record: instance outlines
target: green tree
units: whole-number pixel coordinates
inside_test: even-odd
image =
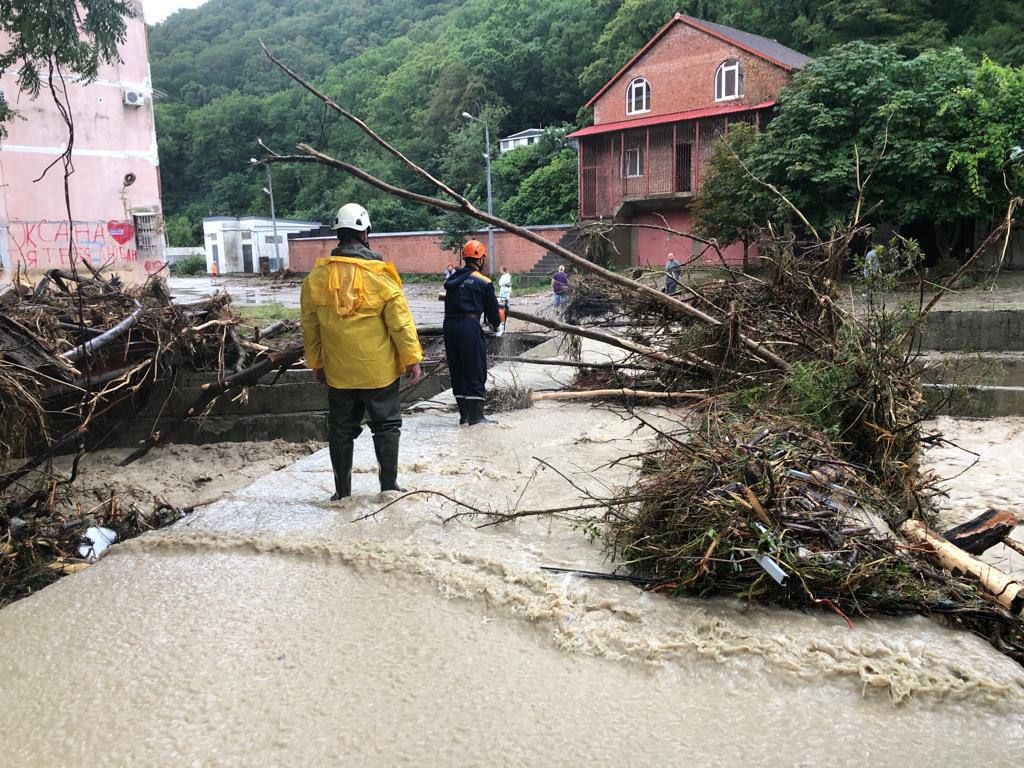
[[[571,150],[562,150],[549,163],[539,168],[524,179],[516,194],[507,200],[501,208],[501,216],[517,224],[532,225],[565,223],[574,220],[578,208],[577,155]]]
[[[874,220],[908,224],[919,220],[947,225],[978,212],[977,202],[961,176],[949,170],[949,160],[959,136],[956,129],[938,111],[948,95],[970,84],[974,68],[959,49],[925,53],[911,60],[904,59],[892,48],[850,42],[807,66],[781,94],[778,116],[769,126],[753,168],[757,174],[781,186],[792,200],[816,225],[826,228],[847,218],[858,197],[857,178],[866,179],[864,210],[872,211]],[[942,246],[952,249],[953,237]]]
[[[778,201],[765,187],[753,178],[747,170],[758,156],[760,135],[755,126],[744,124],[731,125],[728,134],[717,140],[710,160],[704,168],[701,189],[692,206],[693,226],[696,233],[725,245],[740,241],[743,245],[743,267],[747,270],[749,247],[767,223],[778,216]]]
[[[440,216],[439,222],[442,233],[441,244],[442,249],[451,251],[455,256],[459,256],[463,246],[480,227],[480,222],[475,219],[460,213],[445,213]]]
[[[5,0],[0,6],[0,31],[6,39],[6,50],[0,52],[0,71],[16,71],[19,88],[35,99],[50,76],[74,74],[87,82],[96,78],[100,65],[118,61],[118,47],[125,39],[128,18],[134,17],[134,3],[126,0]],[[0,100],[0,139],[7,135],[3,124],[15,115],[5,100]]]
[[[188,247],[203,244],[203,233],[201,225],[197,228],[194,222],[190,220],[187,214],[181,213],[170,216],[165,219],[165,234],[169,247]]]

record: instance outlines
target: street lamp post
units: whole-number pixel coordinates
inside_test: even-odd
[[[489,216],[493,216],[493,205],[491,172],[491,160],[489,138],[489,127],[486,121],[480,118],[474,116],[467,112],[463,112],[461,117],[483,124],[485,131],[485,152],[487,195],[487,208]],[[495,263],[493,228],[489,221],[487,228],[488,234],[488,254],[491,258],[491,264],[493,270]]]
[[[277,228],[276,213],[272,182],[271,168],[268,163],[266,167],[267,187],[263,191],[269,195],[272,222],[272,226],[274,245],[274,255],[275,269],[279,269],[283,267],[280,256],[278,232]],[[250,163],[254,165],[258,164],[257,158],[250,158]]]

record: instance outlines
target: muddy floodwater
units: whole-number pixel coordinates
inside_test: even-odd
[[[413,495],[357,522],[394,499],[379,497],[369,435],[358,440],[353,500],[332,506],[328,456],[323,451],[255,482],[171,528],[112,548],[100,563],[0,612],[0,727],[6,735],[2,764],[22,766],[220,765],[693,766],[776,765],[1024,766],[1024,670],[982,640],[923,618],[857,620],[853,631],[835,616],[748,608],[736,602],[681,600],[646,594],[630,586],[544,572],[541,566],[608,571],[602,548],[569,523],[531,518],[482,529],[474,519],[442,521],[459,510],[438,496]],[[580,405],[541,404],[503,417],[499,427],[457,428],[453,414],[427,413],[406,419],[400,480],[415,488],[442,491],[472,505],[494,509],[557,507],[580,500],[575,485],[597,491],[628,476],[627,468],[598,468],[649,438],[613,413]],[[985,483],[985,463],[955,482],[947,515],[975,514],[975,505],[1023,495],[1024,479],[1008,470],[1006,450],[1024,456],[1021,423],[944,421],[941,426],[963,445],[1003,445],[998,491]],[[944,449],[936,464],[953,469],[959,459]]]

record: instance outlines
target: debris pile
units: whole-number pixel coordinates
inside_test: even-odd
[[[977,582],[943,572],[892,533],[907,513],[873,482],[869,472],[840,458],[833,443],[819,432],[797,423],[765,419],[758,425],[721,419],[713,429],[697,429],[688,440],[669,441],[643,458],[640,474],[623,504],[612,504],[606,516],[609,544],[619,559],[657,591],[700,596],[725,595],[784,607],[831,610],[849,622],[852,617],[876,614],[937,614],[988,637],[1004,652],[1024,664],[1024,623],[986,596]]]
[[[85,502],[68,497],[82,458],[134,421],[148,404],[166,402],[183,373],[206,372],[214,382],[188,413],[175,419],[158,415],[147,426],[150,436],[136,454],[141,455],[191,415],[198,415],[219,395],[254,382],[267,371],[297,362],[302,356],[301,341],[275,350],[266,341],[290,329],[287,323],[245,333],[228,295],[220,294],[196,304],[175,306],[163,281],[155,278],[131,289],[93,269],[90,274],[51,269],[35,286],[13,285],[0,294],[0,604],[39,588],[85,560],[78,551],[89,528],[109,528],[121,539],[173,522],[184,512],[156,499],[150,509],[121,505],[117,496]],[[60,453],[77,455],[68,478],[52,472],[51,459]]]

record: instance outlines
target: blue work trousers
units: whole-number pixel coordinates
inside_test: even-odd
[[[446,317],[443,325],[445,348],[451,378],[453,393],[457,399],[484,400],[487,374],[486,343],[479,319],[475,317]]]

